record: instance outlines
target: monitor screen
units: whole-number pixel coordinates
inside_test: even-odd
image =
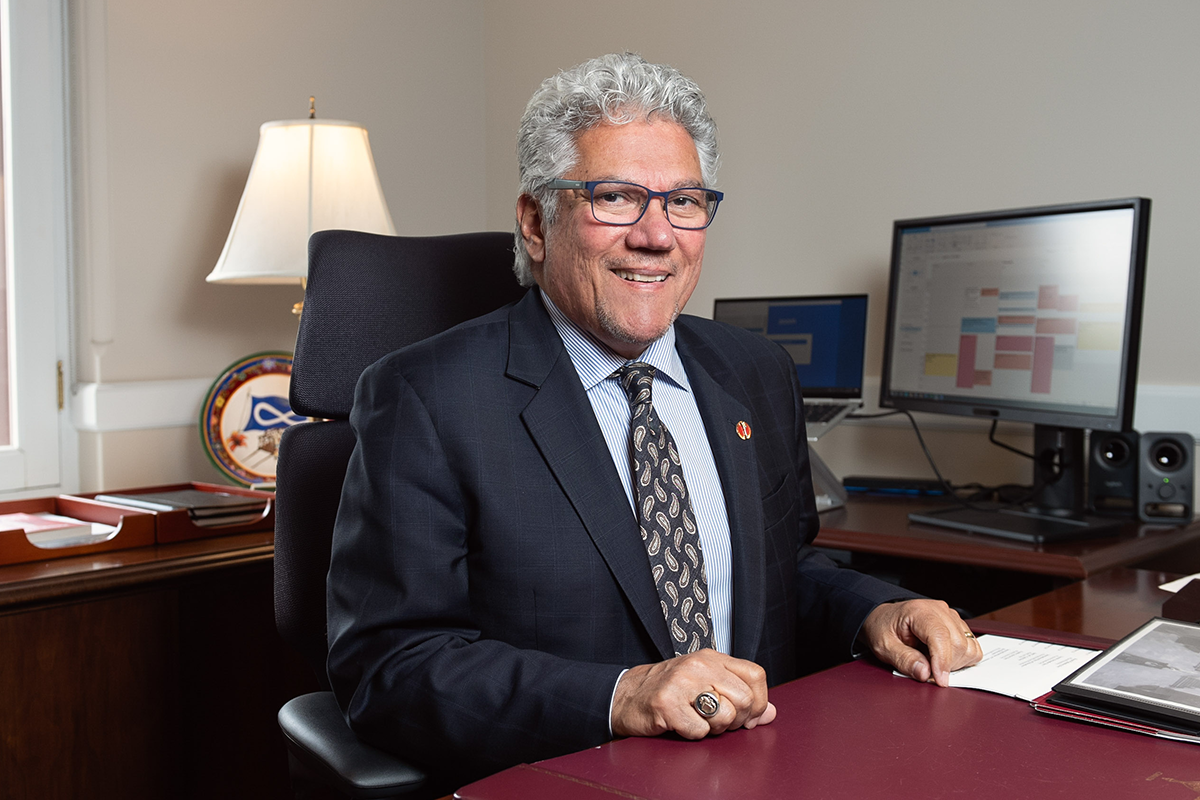
[[[780,344],[792,358],[806,398],[861,398],[867,315],[867,294],[835,295],[715,300],[713,318],[757,333]]]
[[[897,221],[894,225],[881,398],[882,407],[1023,421],[1060,427],[1116,431],[1131,429],[1137,369],[1149,199],[1132,199]]]

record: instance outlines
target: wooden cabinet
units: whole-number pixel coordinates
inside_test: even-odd
[[[315,679],[277,635],[273,620],[272,535],[269,531],[0,568],[0,795],[15,798],[290,798],[285,751],[274,713],[290,696],[317,689]]]

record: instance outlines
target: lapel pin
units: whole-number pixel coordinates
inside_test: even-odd
[[[739,421],[736,426],[736,432],[742,440],[748,440],[751,436],[751,427],[744,421]]]

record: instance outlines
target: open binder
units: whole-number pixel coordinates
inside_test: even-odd
[[[1049,693],[1031,702],[1033,708],[1042,713],[1170,739],[1200,744],[1200,625],[1156,617],[1104,651],[1060,683]]]

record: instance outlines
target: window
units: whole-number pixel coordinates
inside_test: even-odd
[[[68,220],[64,0],[0,0],[0,90],[3,112],[2,141],[4,273],[4,387],[7,436],[0,446],[0,491],[3,499],[72,490],[63,480],[65,416],[60,410],[61,364],[66,363]]]
[[[8,261],[6,250],[7,235],[6,192],[0,190],[0,448],[10,447],[12,443],[10,414],[11,404],[10,393],[13,383],[9,369],[8,299],[11,293],[11,281],[7,267]],[[3,157],[5,136],[3,130],[4,126],[0,126],[0,186],[6,185],[4,178],[8,171],[6,161]],[[3,63],[4,59],[0,57],[0,107],[3,107],[3,97],[8,94],[3,88],[7,71]],[[6,29],[0,18],[0,44],[4,41]]]

